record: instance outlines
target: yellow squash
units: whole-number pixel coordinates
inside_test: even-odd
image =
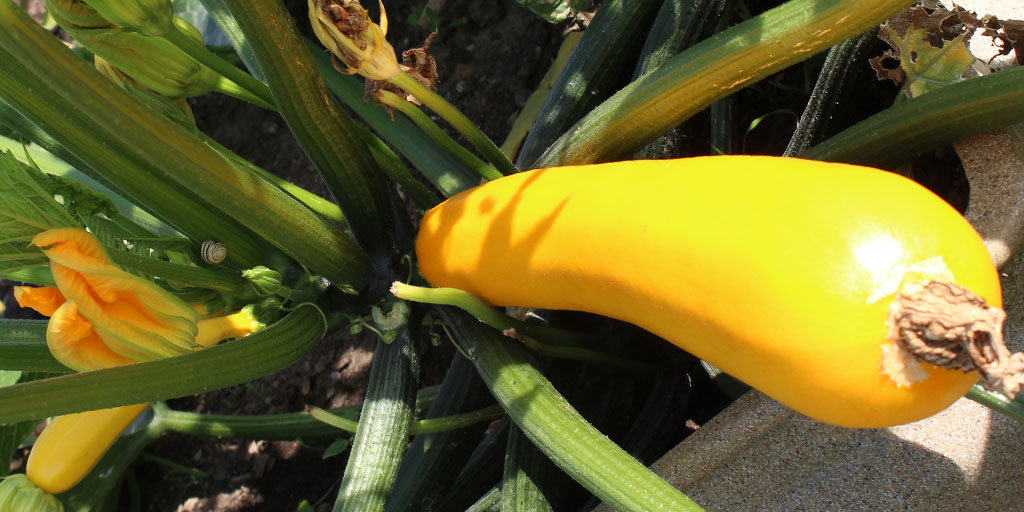
[[[71,488],[89,473],[121,433],[147,408],[149,404],[137,404],[126,406],[65,415],[52,419],[37,439],[29,455],[26,468],[26,475],[31,482],[49,494],[59,494]]]
[[[433,286],[463,289],[492,304],[587,311],[634,323],[649,330],[797,410],[822,421],[853,427],[880,427],[914,421],[936,413],[964,394],[978,378],[978,373],[949,370],[923,363],[918,382],[899,382],[882,372],[883,351],[894,347],[887,337],[887,315],[895,293],[908,283],[934,279],[966,286],[996,308],[1002,305],[998,277],[980,238],[959,214],[939,198],[910,180],[874,169],[839,164],[768,157],[724,156],[662,161],[641,161],[536,170],[506,177],[459,194],[425,214],[415,246],[421,271]]]

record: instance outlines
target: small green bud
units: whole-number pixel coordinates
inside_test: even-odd
[[[0,510],[7,512],[63,512],[64,508],[62,503],[55,497],[37,487],[23,474],[14,474],[3,478],[0,484]]]
[[[288,288],[282,285],[281,273],[264,266],[258,266],[242,271],[243,277],[247,279],[250,285],[258,296],[265,296],[277,294],[284,292],[287,296]]]
[[[120,27],[137,31],[145,35],[154,36],[160,36],[167,33],[171,28],[173,13],[170,0],[83,0],[112,24]]]

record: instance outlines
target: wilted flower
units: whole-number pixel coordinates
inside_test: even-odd
[[[348,67],[345,73],[358,73],[369,79],[386,81],[398,74],[399,66],[393,47],[386,41],[387,23],[386,13],[382,1],[379,2],[381,16],[379,25],[371,21],[366,10],[359,4],[358,0],[308,0],[309,16],[314,32],[325,47]]]

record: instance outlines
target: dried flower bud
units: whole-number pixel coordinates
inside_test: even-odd
[[[348,67],[345,73],[358,73],[369,79],[386,81],[394,77],[399,71],[399,65],[393,48],[385,39],[387,28],[387,16],[381,0],[380,5],[381,18],[379,26],[371,21],[366,10],[359,4],[358,0],[308,0],[310,20],[315,33],[322,44]]]

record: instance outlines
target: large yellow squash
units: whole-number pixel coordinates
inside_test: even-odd
[[[995,307],[1001,306],[999,279],[980,238],[957,212],[938,197],[910,180],[879,170],[840,164],[768,157],[724,156],[662,161],[639,161],[535,170],[503,178],[457,195],[425,214],[416,244],[420,269],[432,285],[464,289],[492,304],[587,311],[634,323],[704,359],[798,411],[825,422],[854,427],[880,427],[918,420],[940,411],[964,394],[979,377],[976,371],[947,370],[923,362],[915,382],[899,382],[882,371],[883,351],[894,347],[887,337],[887,315],[895,293],[908,283],[933,279],[963,285]]]

